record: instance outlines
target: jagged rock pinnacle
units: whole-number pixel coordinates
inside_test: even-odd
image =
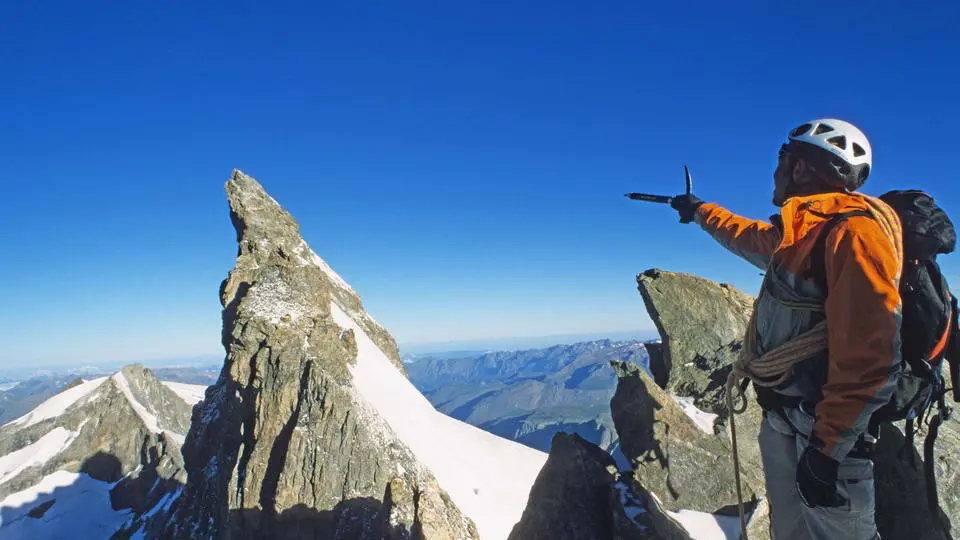
[[[208,389],[205,401],[194,410],[191,428],[183,450],[189,480],[161,536],[170,538],[339,538],[352,540],[389,538],[476,539],[476,529],[440,488],[432,474],[358,393],[351,372],[363,343],[371,342],[391,361],[384,368],[402,371],[395,342],[390,335],[366,314],[356,293],[307,247],[293,218],[252,178],[236,170],[225,186],[239,247],[236,265],[221,286],[225,362],[218,382]],[[339,313],[350,320],[348,329],[336,323]]]

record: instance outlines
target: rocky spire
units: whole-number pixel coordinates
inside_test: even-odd
[[[301,238],[295,220],[253,179],[236,170],[226,187],[239,247],[236,265],[222,285],[223,342],[227,355],[219,380],[207,390],[206,400],[196,408],[183,452],[190,479],[163,534],[168,538],[312,538],[375,539],[387,538],[478,539],[476,525],[461,512],[431,473],[357,388],[358,357],[368,353],[389,359],[370,377],[394,380],[402,370],[393,338],[364,312],[359,296],[316,255]]]

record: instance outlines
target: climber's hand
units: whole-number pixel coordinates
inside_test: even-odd
[[[695,216],[696,211],[703,202],[701,199],[692,194],[681,194],[673,197],[670,203],[671,207],[678,211],[680,218],[680,223],[689,223],[693,221]]]
[[[814,447],[807,447],[801,455],[797,468],[796,487],[802,501],[807,507],[837,507],[844,506],[847,501],[837,492],[837,479],[839,463]]]

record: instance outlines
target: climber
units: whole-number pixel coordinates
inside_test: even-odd
[[[789,132],[788,142],[781,147],[774,177],[773,202],[781,211],[767,222],[748,219],[687,193],[672,198],[671,206],[679,212],[681,223],[696,222],[723,246],[766,272],[755,308],[755,333],[745,343],[755,343],[757,356],[785,344],[826,320],[827,350],[793,365],[785,381],[773,387],[755,386],[764,415],[759,441],[771,514],[771,536],[776,540],[877,539],[872,452],[878,435],[870,416],[891,397],[899,372],[900,294],[897,290],[902,256],[899,250],[900,220],[887,204],[857,192],[871,172],[872,156],[870,144],[859,129],[843,120],[825,119],[808,122]]]

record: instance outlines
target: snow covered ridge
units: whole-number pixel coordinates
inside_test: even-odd
[[[60,453],[69,446],[79,434],[79,430],[75,431],[68,430],[62,427],[56,427],[36,441],[16,451],[0,457],[0,484],[7,482],[28,468],[42,465]]]

